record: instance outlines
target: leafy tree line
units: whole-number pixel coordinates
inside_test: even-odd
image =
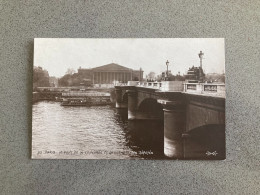
[[[225,74],[211,73],[213,74],[206,74],[204,79],[202,79],[206,82],[212,83],[214,82],[225,83]],[[146,75],[147,81],[156,81],[160,82],[160,81],[164,80],[166,75],[161,74],[156,76],[156,74],[155,72],[150,72],[147,76]],[[186,76],[183,75],[183,76],[179,74],[175,75],[173,75],[170,71],[168,74],[168,81],[185,81],[186,77]]]
[[[165,80],[166,74],[165,76],[165,72],[163,76],[163,73],[156,76],[156,73],[154,72],[150,72],[147,76],[147,81],[157,81],[159,82]],[[185,79],[185,77],[180,75],[181,74],[175,75],[173,75],[170,71],[168,74],[168,79],[166,80],[171,81],[184,81]]]
[[[225,83],[225,74],[220,74],[214,73],[216,74],[206,74],[205,79],[207,82],[216,82]]]
[[[76,72],[72,69],[68,69],[65,75],[58,80],[59,87],[60,86],[78,86],[83,84],[84,85],[89,85],[91,80],[91,73],[87,73],[83,74],[79,73],[74,73]]]
[[[43,69],[43,68],[39,66],[39,67],[34,66],[33,71],[33,88],[38,87],[48,87],[50,86],[49,79],[49,75],[48,71]]]

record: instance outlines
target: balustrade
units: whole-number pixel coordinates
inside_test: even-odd
[[[225,84],[207,83],[184,83],[184,92],[189,93],[200,94],[211,95],[225,97]]]

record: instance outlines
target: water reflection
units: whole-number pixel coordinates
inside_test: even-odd
[[[59,102],[50,102],[44,101],[33,104],[33,110],[32,133],[33,138],[32,145],[32,154],[34,158],[63,158],[68,159],[72,158],[87,159],[91,158],[106,159],[126,159],[130,158],[157,159],[163,157],[163,121],[127,121],[127,109],[116,109],[110,106],[90,107],[62,107]]]
[[[211,125],[207,125],[199,127],[194,129],[189,132],[188,133],[189,136],[184,140],[185,144],[184,143],[185,149],[185,158],[188,159],[208,159],[206,160],[212,159],[217,160],[225,159],[225,125],[223,124],[209,124]]]
[[[148,159],[159,159],[164,158],[163,151],[163,140],[164,136],[163,131],[163,120],[128,120],[127,111],[127,109],[116,109],[116,116],[125,134],[125,138],[126,144],[129,147],[133,150],[139,153],[139,157],[145,158]],[[154,154],[146,153],[142,153],[142,151],[150,151]]]

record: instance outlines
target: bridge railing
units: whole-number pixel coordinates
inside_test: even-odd
[[[184,83],[184,92],[188,93],[201,94],[216,96],[225,97],[225,84],[209,83]]]
[[[144,82],[138,83],[138,85],[137,86],[150,88],[157,89],[161,91],[167,91],[171,92],[169,91],[182,92],[183,90],[183,83],[185,82],[181,81],[164,81],[160,82]]]
[[[129,81],[128,84],[128,86],[132,86],[143,87],[148,88],[157,89],[161,91],[175,91],[182,92],[183,90],[183,81],[171,81],[153,82],[149,82],[143,81],[145,82],[133,81]]]
[[[184,81],[162,81],[162,85],[160,89],[162,91],[177,92],[183,92],[183,87],[184,89],[183,85]]]
[[[176,92],[181,92],[197,94],[202,94],[206,95],[215,96],[225,97],[225,84],[223,83],[186,83],[183,81],[170,81],[154,82],[150,82],[142,81],[144,82],[134,81],[129,81],[127,85],[128,86],[135,86],[140,87],[157,89],[161,91]]]
[[[172,81],[152,82],[145,82],[147,81],[142,82],[136,81],[130,81],[129,83],[128,81],[128,86],[133,86],[149,88],[157,89],[161,91],[166,91],[171,92],[175,91],[176,92],[183,92],[188,93],[201,94],[213,96],[225,97],[225,84],[223,83],[186,83],[183,81]]]
[[[162,83],[160,82],[137,82],[137,85],[136,86],[149,88],[160,89],[162,85]]]

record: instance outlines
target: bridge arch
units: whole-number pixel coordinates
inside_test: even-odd
[[[137,108],[139,112],[147,113],[148,114],[152,116],[157,117],[162,119],[163,117],[163,109],[162,105],[157,102],[157,99],[153,98],[147,98],[143,99],[138,105],[138,108]]]
[[[122,102],[126,104],[128,103],[128,93],[124,92],[126,93],[123,93],[122,98]]]
[[[206,124],[208,125],[203,125],[190,130],[184,134],[185,144],[184,143],[185,151],[185,158],[188,159],[225,159],[225,125],[223,124]]]

